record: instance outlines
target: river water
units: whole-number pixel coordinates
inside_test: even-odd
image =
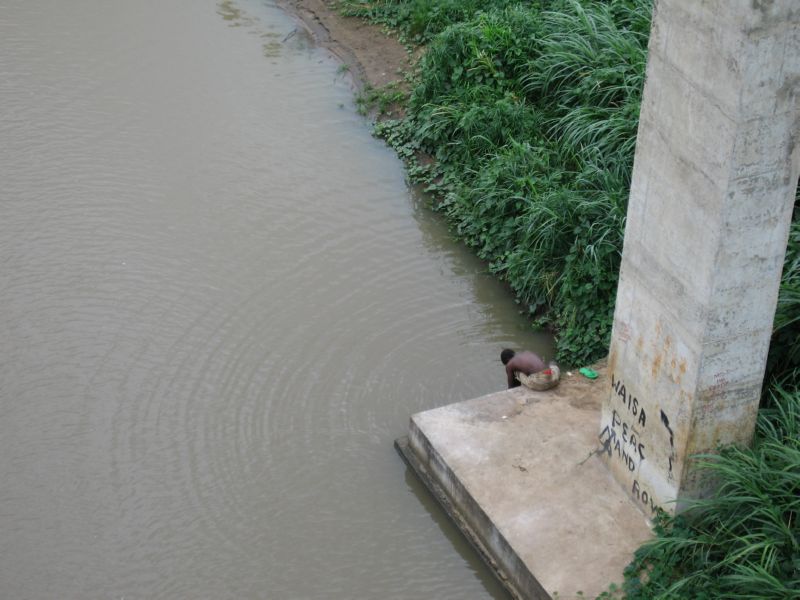
[[[314,44],[293,19],[269,3],[204,0],[0,0],[0,532],[0,598],[243,598],[308,599],[504,597],[499,587],[393,451],[392,441],[404,433],[410,413],[504,388],[498,352],[506,344],[551,352],[547,340],[530,332],[510,296],[448,232],[405,184],[402,167],[353,109],[352,89],[335,60]]]

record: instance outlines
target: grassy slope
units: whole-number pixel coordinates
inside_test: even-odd
[[[516,4],[507,0],[343,0],[344,11],[395,27],[407,40],[427,44],[403,120],[382,122],[376,129],[409,163],[411,176],[427,183],[458,236],[488,261],[492,270],[508,281],[531,315],[542,315],[557,328],[560,359],[573,364],[590,362],[607,352],[645,64],[650,12],[650,0],[544,0]],[[730,448],[704,462],[722,482],[718,494],[679,517],[661,521],[655,542],[642,547],[627,572],[624,592],[628,598],[800,598],[800,534],[797,519],[800,508],[800,249],[800,226],[796,220],[792,230],[769,360],[766,392],[753,449]],[[415,165],[415,155],[421,150],[437,159],[433,166]]]
[[[427,42],[405,119],[380,123],[378,131],[408,159],[419,149],[437,159],[433,168],[412,168],[411,175],[429,184],[457,234],[487,260],[491,270],[509,282],[524,309],[547,320],[557,331],[560,360],[570,364],[588,363],[604,355],[610,331],[644,69],[650,5],[616,1],[607,4],[561,0],[512,6],[505,0],[490,2],[440,2],[428,1],[371,3],[366,10],[351,2],[349,11],[403,28],[407,36]],[[448,18],[456,20],[445,28]]]

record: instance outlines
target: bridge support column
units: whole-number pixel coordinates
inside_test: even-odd
[[[659,506],[672,513],[679,498],[702,494],[707,486],[692,467],[691,455],[714,450],[719,444],[750,443],[753,433],[800,167],[798,95],[800,91],[800,4],[794,0],[656,0],[609,361],[610,388],[602,412],[600,439],[606,460],[614,475],[648,514]]]

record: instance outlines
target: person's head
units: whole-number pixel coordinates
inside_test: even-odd
[[[513,358],[515,354],[514,350],[506,348],[502,350],[501,355],[501,362],[505,365]]]

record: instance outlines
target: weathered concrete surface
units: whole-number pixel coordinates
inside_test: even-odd
[[[800,164],[798,96],[800,77],[800,5],[798,1],[658,0],[654,14],[609,363],[612,380],[599,429],[608,464],[622,485],[644,508],[674,510],[676,498],[701,494],[707,487],[691,468],[690,455],[713,450],[720,444],[749,443],[753,433]]]
[[[543,393],[518,388],[412,415],[408,440],[397,442],[413,467],[517,598],[547,598],[556,593],[560,599],[576,598],[579,591],[592,598],[611,583],[621,581],[623,568],[631,560],[633,552],[651,533],[644,514],[623,492],[598,457],[597,422],[602,400],[610,384],[602,368],[600,377],[592,382],[580,376],[565,376],[558,388]]]

